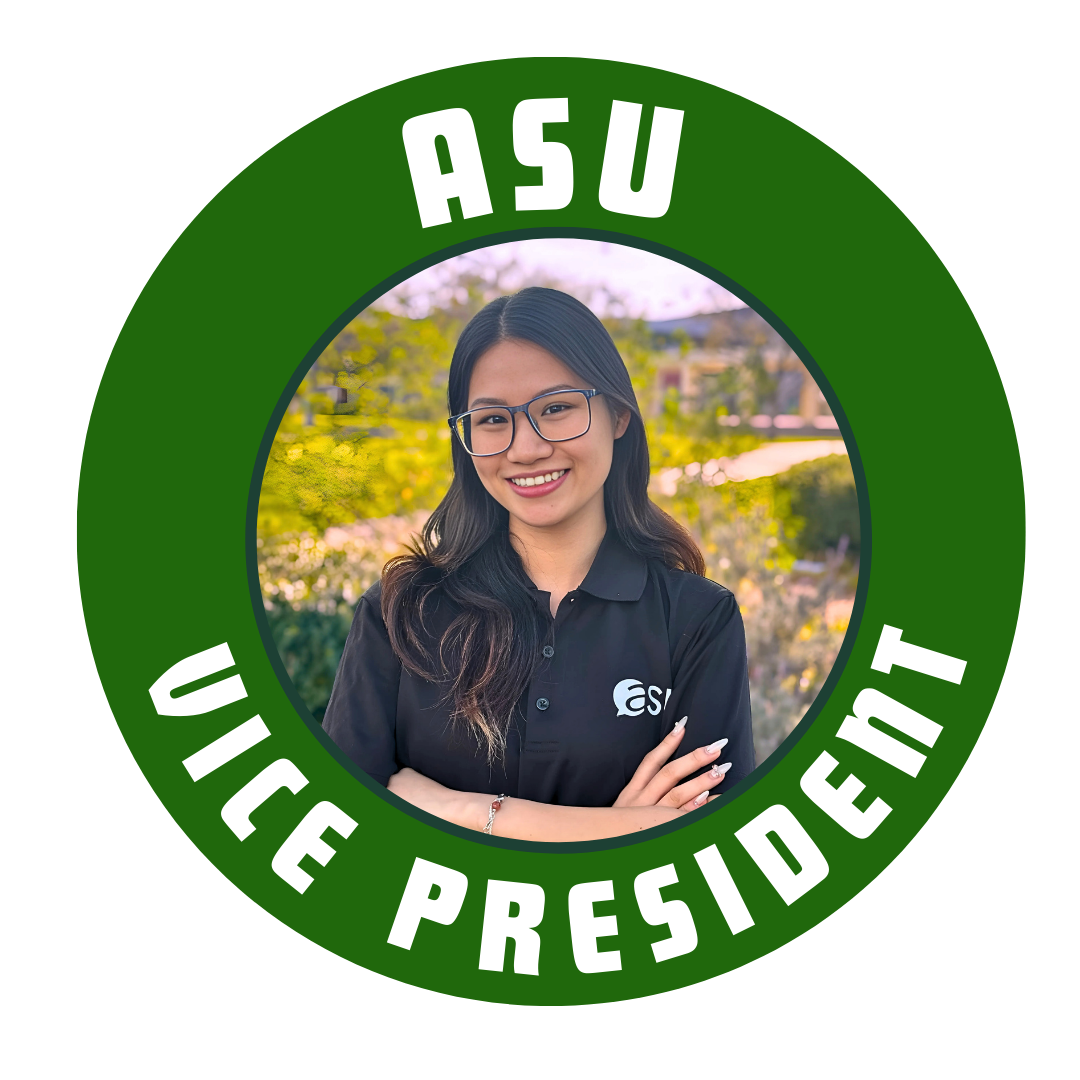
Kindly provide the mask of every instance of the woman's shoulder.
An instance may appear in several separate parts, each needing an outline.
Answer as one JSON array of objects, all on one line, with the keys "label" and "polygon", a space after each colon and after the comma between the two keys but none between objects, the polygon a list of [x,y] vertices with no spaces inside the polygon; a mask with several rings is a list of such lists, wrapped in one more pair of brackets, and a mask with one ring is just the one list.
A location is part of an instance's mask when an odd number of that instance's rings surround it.
[{"label": "woman's shoulder", "polygon": [[361,596],[354,610],[358,616],[362,611],[370,610],[378,614],[381,620],[382,600],[382,582],[378,578]]},{"label": "woman's shoulder", "polygon": [[734,599],[732,591],[715,580],[692,572],[668,567],[661,560],[649,558],[648,562],[650,570],[664,585],[669,593],[684,598],[689,602],[696,602],[711,606],[728,598]]},{"label": "woman's shoulder", "polygon": [[[396,572],[393,576],[399,587],[426,586],[438,585],[443,581],[444,571],[437,567],[423,562],[418,559],[412,559],[406,569],[405,574],[400,576]],[[360,599],[376,604],[380,603],[383,589],[383,581],[380,576],[367,590]]]},{"label": "woman's shoulder", "polygon": [[687,627],[699,622],[712,614],[722,617],[736,612],[738,607],[734,594],[730,589],[711,579],[691,572],[669,568],[659,560],[649,559],[650,575],[655,579],[665,598],[666,604],[669,608],[671,622]]},{"label": "woman's shoulder", "polygon": [[375,623],[385,634],[385,626],[382,614],[382,585],[381,580],[376,580],[361,596],[353,611],[353,624],[366,622]]},{"label": "woman's shoulder", "polygon": [[[385,625],[383,614],[383,582],[379,578],[363,593],[355,609],[355,618],[373,618],[381,625]],[[439,585],[443,576],[443,572],[431,566],[421,571],[416,583],[435,586],[434,594],[424,603],[427,613],[433,615],[441,610],[445,605],[446,598]]]}]

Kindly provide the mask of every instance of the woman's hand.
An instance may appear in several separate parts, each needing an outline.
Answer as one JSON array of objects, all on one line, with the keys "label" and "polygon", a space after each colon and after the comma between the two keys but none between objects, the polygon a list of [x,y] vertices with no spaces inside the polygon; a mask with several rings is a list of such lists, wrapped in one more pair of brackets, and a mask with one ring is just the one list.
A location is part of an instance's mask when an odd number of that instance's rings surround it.
[{"label": "woman's hand", "polygon": [[[700,748],[673,761],[667,761],[678,747],[685,735],[685,716],[652,752],[648,753],[613,805],[617,807],[648,806],[663,806],[687,812],[705,804],[709,798],[708,792],[722,781],[731,764],[719,765],[720,752],[728,740],[724,739]],[[678,783],[711,762],[714,766],[710,771],[684,783]]]},{"label": "woman's hand", "polygon": [[391,792],[420,809],[465,828],[482,830],[487,822],[489,808],[494,796],[452,790],[410,768],[405,768],[390,777],[387,787]]}]

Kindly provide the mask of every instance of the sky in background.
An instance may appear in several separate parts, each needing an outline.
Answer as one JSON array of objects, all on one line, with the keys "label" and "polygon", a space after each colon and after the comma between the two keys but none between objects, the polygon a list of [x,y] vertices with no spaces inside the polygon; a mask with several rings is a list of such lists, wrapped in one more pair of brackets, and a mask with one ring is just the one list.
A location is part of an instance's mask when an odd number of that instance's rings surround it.
[{"label": "sky in background", "polygon": [[569,287],[600,316],[623,316],[664,319],[745,306],[743,302],[718,284],[675,261],[638,249],[614,243],[568,238],[545,238],[510,242],[473,251],[434,266],[414,276],[376,303],[418,318],[426,315],[433,301],[450,299],[448,282],[459,272],[473,270],[494,282],[499,274],[502,287],[512,290],[548,277]]}]

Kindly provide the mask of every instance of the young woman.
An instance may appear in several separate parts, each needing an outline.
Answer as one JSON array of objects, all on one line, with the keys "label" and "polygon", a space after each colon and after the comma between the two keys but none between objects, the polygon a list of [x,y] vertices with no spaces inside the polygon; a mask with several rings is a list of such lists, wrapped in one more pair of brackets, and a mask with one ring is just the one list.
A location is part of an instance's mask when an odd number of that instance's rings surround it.
[{"label": "young woman", "polygon": [[412,553],[392,560],[358,605],[324,721],[324,729],[362,769],[402,799],[464,827],[527,840],[566,841],[616,836],[668,822],[705,803],[718,783],[738,781],[754,768],[745,640],[739,609],[731,592],[704,577],[704,561],[689,533],[648,499],[649,457],[644,427],[629,376],[609,333],[586,306],[558,290],[532,288],[492,301],[465,326],[454,352],[448,386],[454,479]]}]

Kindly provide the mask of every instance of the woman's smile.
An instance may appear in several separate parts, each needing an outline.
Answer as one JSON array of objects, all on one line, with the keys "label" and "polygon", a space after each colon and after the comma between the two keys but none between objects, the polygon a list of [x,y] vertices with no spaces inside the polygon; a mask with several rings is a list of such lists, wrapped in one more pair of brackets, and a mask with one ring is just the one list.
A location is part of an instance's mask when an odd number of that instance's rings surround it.
[{"label": "woman's smile", "polygon": [[518,495],[528,498],[537,498],[548,494],[554,491],[560,486],[570,470],[565,468],[540,473],[518,474],[507,479]]}]

